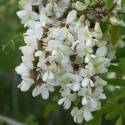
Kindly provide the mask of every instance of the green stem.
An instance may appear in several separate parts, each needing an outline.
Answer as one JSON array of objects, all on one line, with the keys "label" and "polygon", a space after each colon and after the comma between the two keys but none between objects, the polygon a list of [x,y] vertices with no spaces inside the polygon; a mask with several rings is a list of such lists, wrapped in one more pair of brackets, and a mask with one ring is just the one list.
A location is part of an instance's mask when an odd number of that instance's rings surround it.
[{"label": "green stem", "polygon": [[104,1],[105,0],[99,0],[98,2],[94,3],[91,5],[89,6],[92,7],[93,7],[98,4]]},{"label": "green stem", "polygon": [[13,41],[18,38],[18,37],[22,35],[22,33],[18,34],[17,36],[10,40],[11,41],[4,45],[3,46],[0,50],[1,51],[6,47]]}]

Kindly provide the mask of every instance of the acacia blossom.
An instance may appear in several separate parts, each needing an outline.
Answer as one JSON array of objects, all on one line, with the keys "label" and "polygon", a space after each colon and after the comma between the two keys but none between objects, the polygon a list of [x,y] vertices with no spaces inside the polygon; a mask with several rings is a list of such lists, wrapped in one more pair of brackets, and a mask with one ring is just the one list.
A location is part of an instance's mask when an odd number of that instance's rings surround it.
[{"label": "acacia blossom", "polygon": [[[107,99],[103,91],[103,87],[107,85],[107,82],[100,78],[99,75],[108,71],[107,67],[111,66],[111,62],[115,57],[115,48],[123,47],[125,45],[120,37],[117,44],[113,45],[110,41],[110,33],[104,34],[101,29],[100,22],[99,20],[96,20],[94,26],[90,26],[92,25],[89,19],[94,19],[87,9],[91,5],[90,0],[84,0],[84,2],[77,1],[76,3],[73,3],[69,0],[21,0],[19,3],[23,9],[17,12],[18,17],[20,18],[23,25],[28,28],[24,35],[25,46],[20,47],[23,54],[22,58],[22,62],[20,66],[16,67],[16,72],[22,76],[22,82],[17,86],[23,91],[27,91],[33,84],[37,84],[32,93],[33,97],[34,97],[40,94],[43,99],[49,99],[49,92],[54,92],[57,86],[60,86],[60,93],[62,97],[58,102],[59,105],[63,104],[65,109],[72,107],[71,115],[74,117],[74,122],[80,123],[83,121],[83,117],[87,121],[92,120],[92,112],[101,109],[100,99]],[[111,17],[109,20],[112,25],[119,25],[121,22],[114,17]],[[76,107],[71,103],[76,101],[79,96],[80,100]],[[81,14],[85,9],[89,13]],[[97,6],[96,11],[100,11]],[[119,1],[115,1],[119,5]],[[105,5],[101,10],[105,9]]]}]

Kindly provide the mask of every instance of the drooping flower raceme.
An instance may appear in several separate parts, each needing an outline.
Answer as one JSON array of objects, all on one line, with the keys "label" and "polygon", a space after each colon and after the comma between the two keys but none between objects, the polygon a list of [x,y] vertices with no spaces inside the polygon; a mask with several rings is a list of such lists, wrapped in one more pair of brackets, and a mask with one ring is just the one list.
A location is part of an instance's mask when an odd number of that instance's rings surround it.
[{"label": "drooping flower raceme", "polygon": [[[114,45],[111,42],[110,37],[110,30],[104,33],[101,28],[100,24],[101,20],[105,14],[106,9],[105,5],[98,1],[99,0],[90,3],[90,0],[85,0],[83,3],[79,1],[73,3],[69,0],[22,0],[19,3],[23,9],[23,10],[17,12],[17,14],[21,20],[21,23],[29,29],[24,33],[25,46],[19,47],[23,54],[22,59],[22,63],[16,68],[16,72],[22,76],[22,82],[17,86],[23,91],[27,91],[33,84],[37,84],[32,93],[34,97],[40,94],[43,99],[49,99],[49,92],[54,92],[57,86],[60,86],[60,93],[62,97],[58,102],[59,105],[63,104],[64,108],[68,109],[72,107],[71,115],[74,117],[74,121],[78,123],[82,122],[83,118],[87,121],[92,120],[92,112],[100,109],[101,107],[100,99],[107,99],[103,91],[103,87],[108,83],[100,78],[99,74],[107,72],[108,68],[110,65],[111,60],[115,58],[115,48],[123,47],[124,43],[122,42],[122,38],[119,38],[118,43]],[[113,25],[120,25],[120,21],[116,21],[116,17],[111,16],[108,21]],[[86,8],[93,8],[93,4],[94,2],[95,6],[97,1],[98,6],[93,9],[93,14]],[[77,98],[81,98],[75,107],[72,102],[77,101]],[[101,10],[97,7],[102,7]]]}]

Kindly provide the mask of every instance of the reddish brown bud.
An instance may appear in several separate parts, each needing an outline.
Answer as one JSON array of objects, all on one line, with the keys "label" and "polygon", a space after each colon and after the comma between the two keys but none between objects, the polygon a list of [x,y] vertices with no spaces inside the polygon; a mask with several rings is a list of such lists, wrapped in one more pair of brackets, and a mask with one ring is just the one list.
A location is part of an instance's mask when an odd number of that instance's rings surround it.
[{"label": "reddish brown bud", "polygon": [[113,17],[113,16],[110,12],[108,15],[109,18]]},{"label": "reddish brown bud", "polygon": [[78,110],[80,110],[82,106],[82,104],[80,102],[77,106]]},{"label": "reddish brown bud", "polygon": [[100,22],[100,18],[98,16],[96,19],[96,23],[99,23]]},{"label": "reddish brown bud", "polygon": [[32,6],[32,11],[35,11],[36,7],[37,6]]},{"label": "reddish brown bud", "polygon": [[95,87],[91,87],[92,91],[92,94],[95,90]]},{"label": "reddish brown bud", "polygon": [[52,26],[52,24],[49,24],[49,23],[45,25],[47,28],[51,28]]},{"label": "reddish brown bud", "polygon": [[[37,65],[37,64],[34,60],[33,62],[33,67],[36,67]],[[36,56],[35,59],[37,59]]]},{"label": "reddish brown bud", "polygon": [[61,28],[66,26],[62,23],[60,23],[59,27]]},{"label": "reddish brown bud", "polygon": [[49,30],[45,27],[43,27],[42,26],[43,32],[47,32]]},{"label": "reddish brown bud", "polygon": [[76,46],[75,44],[74,49],[76,51],[77,44]]},{"label": "reddish brown bud", "polygon": [[58,21],[62,21],[62,18],[58,18]]},{"label": "reddish brown bud", "polygon": [[50,62],[48,60],[45,64],[48,66],[50,66]]},{"label": "reddish brown bud", "polygon": [[72,90],[71,89],[70,94],[74,94],[74,91]]},{"label": "reddish brown bud", "polygon": [[44,51],[46,56],[47,58],[49,54],[49,51]]},{"label": "reddish brown bud", "polygon": [[29,77],[33,79],[35,78],[36,71],[34,70],[30,70],[29,72],[30,76]]},{"label": "reddish brown bud", "polygon": [[75,55],[71,55],[73,56],[70,56],[70,60],[73,62],[76,60],[76,56]]},{"label": "reddish brown bud", "polygon": [[38,48],[40,49],[42,47],[42,43],[41,40],[37,40]]},{"label": "reddish brown bud", "polygon": [[66,18],[62,20],[62,23],[66,23],[67,19]]},{"label": "reddish brown bud", "polygon": [[77,64],[72,64],[73,69],[76,71],[78,71],[79,67]]},{"label": "reddish brown bud", "polygon": [[43,86],[41,85],[45,82],[41,79],[38,80],[38,85],[41,86]]}]

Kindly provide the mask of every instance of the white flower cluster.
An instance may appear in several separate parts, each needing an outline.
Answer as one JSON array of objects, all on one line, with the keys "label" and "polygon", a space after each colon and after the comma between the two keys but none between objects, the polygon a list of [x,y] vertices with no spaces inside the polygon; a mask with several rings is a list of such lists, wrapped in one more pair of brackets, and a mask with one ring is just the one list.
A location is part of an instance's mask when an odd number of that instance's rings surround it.
[{"label": "white flower cluster", "polygon": [[[63,104],[65,109],[69,109],[72,105],[73,108],[70,114],[74,117],[74,121],[80,123],[82,122],[83,118],[87,121],[91,120],[93,118],[91,113],[94,111],[99,110],[101,107],[100,99],[107,99],[103,91],[103,87],[108,83],[100,78],[99,74],[107,72],[107,67],[110,66],[110,62],[115,56],[115,47],[124,46],[121,40],[119,40],[120,42],[115,46],[110,43],[108,43],[109,39],[107,35],[105,37],[101,30],[99,21],[98,20],[92,28],[90,22],[84,14],[79,15],[78,11],[80,12],[86,9],[90,4],[90,0],[85,0],[84,4],[79,1],[72,4],[70,0],[22,0],[18,3],[23,7],[23,10],[17,12],[17,14],[22,21],[20,22],[28,29],[24,35],[25,46],[20,47],[23,54],[22,59],[22,63],[16,69],[17,73],[22,76],[22,82],[18,87],[23,91],[27,91],[35,82],[35,78],[37,84],[32,93],[34,97],[40,94],[44,100],[49,97],[49,92],[53,92],[56,86],[61,86],[60,92],[62,97],[58,102],[59,105]],[[75,102],[78,97],[80,98],[78,105],[74,108],[71,102]],[[75,9],[71,9],[71,4]],[[88,18],[91,18],[91,15],[88,15]],[[66,15],[66,19],[62,17]]]}]

